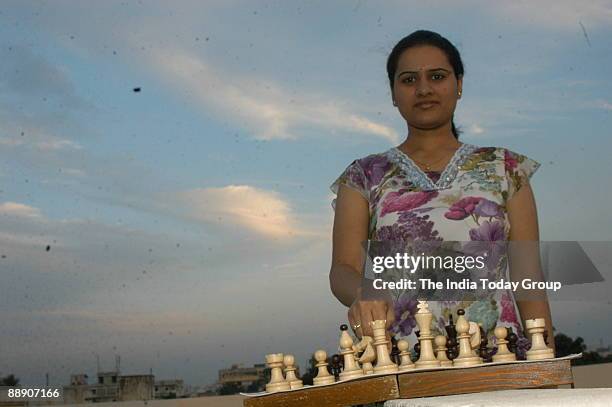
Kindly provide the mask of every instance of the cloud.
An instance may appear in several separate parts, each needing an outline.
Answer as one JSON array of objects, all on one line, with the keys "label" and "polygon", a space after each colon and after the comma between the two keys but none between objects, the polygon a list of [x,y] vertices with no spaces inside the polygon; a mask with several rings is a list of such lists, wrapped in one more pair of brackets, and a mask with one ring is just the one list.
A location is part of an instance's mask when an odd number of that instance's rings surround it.
[{"label": "cloud", "polygon": [[35,144],[38,149],[43,150],[53,150],[74,149],[82,149],[82,146],[77,143],[70,140],[64,139],[51,138],[51,139],[45,141],[41,141]]},{"label": "cloud", "polygon": [[25,116],[11,107],[0,105],[0,146],[11,148],[26,147],[43,153],[53,151],[76,150],[82,149],[81,145],[71,140],[53,135],[54,131],[46,128],[46,124],[36,124],[37,118]]},{"label": "cloud", "polygon": [[612,103],[602,100],[597,103],[597,104],[599,108],[609,111],[612,111]]},{"label": "cloud", "polygon": [[478,124],[477,123],[473,123],[469,126],[468,131],[469,133],[475,135],[480,135],[484,133],[485,131],[485,129]]},{"label": "cloud", "polygon": [[19,203],[13,202],[6,202],[0,205],[0,215],[4,215],[20,217],[35,218],[41,218],[42,216],[40,209],[34,207]]},{"label": "cloud", "polygon": [[575,30],[582,35],[582,29],[579,24],[582,23],[587,31],[591,27],[608,26],[612,21],[612,4],[606,0],[595,0],[578,2],[571,0],[545,0],[534,2],[519,1],[505,2],[486,2],[487,10],[502,17],[506,20],[510,19],[514,22],[536,26],[545,25],[551,27]]},{"label": "cloud", "polygon": [[166,81],[196,99],[204,110],[211,110],[224,117],[241,122],[242,126],[253,131],[255,137],[259,139],[294,139],[301,136],[299,128],[319,128],[328,133],[342,132],[355,133],[382,138],[394,144],[399,142],[399,136],[392,128],[369,119],[343,106],[344,102],[331,100],[330,96],[304,92],[297,96],[285,90],[277,84],[260,78],[254,78],[250,72],[247,79],[220,73],[200,58],[176,48],[174,49],[154,49],[153,54],[154,63],[150,65],[159,71]]},{"label": "cloud", "polygon": [[312,234],[299,225],[289,203],[274,191],[268,191],[245,185],[231,185],[220,188],[204,188],[187,191],[180,194],[180,199],[190,207],[190,217],[206,222],[221,222],[227,224],[232,224],[244,228],[268,238],[285,238]]},{"label": "cloud", "polygon": [[51,99],[60,105],[69,108],[82,108],[90,106],[77,95],[69,73],[60,62],[51,61],[33,51],[30,47],[18,45],[0,48],[0,57],[3,63],[0,67],[0,89],[5,93],[9,93],[14,102],[21,100],[27,100],[34,103]]}]

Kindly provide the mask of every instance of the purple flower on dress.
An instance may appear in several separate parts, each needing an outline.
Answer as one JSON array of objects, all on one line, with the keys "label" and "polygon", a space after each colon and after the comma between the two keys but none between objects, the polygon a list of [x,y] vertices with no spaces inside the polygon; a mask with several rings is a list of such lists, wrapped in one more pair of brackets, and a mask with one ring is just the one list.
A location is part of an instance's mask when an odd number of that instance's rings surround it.
[{"label": "purple flower on dress", "polygon": [[471,242],[468,242],[463,245],[463,251],[467,254],[485,256],[485,264],[489,272],[495,272],[501,258],[505,255],[506,249],[504,229],[503,225],[497,221],[484,221],[478,228],[474,228],[469,231]]},{"label": "purple flower on dress", "polygon": [[382,205],[383,206],[380,217],[390,213],[402,211],[402,212],[409,211],[423,205],[439,195],[437,191],[430,191],[412,192],[398,191],[388,193],[383,202]]},{"label": "purple flower on dress", "polygon": [[531,345],[530,341],[524,336],[519,334],[518,336],[517,347],[516,353],[517,359],[522,360],[526,359],[526,352],[530,349]]},{"label": "purple flower on dress", "polygon": [[367,179],[370,181],[370,185],[373,186],[377,185],[382,179],[386,172],[391,168],[391,164],[385,155],[378,154],[374,154],[359,160],[360,165],[363,169]]},{"label": "purple flower on dress", "polygon": [[518,166],[518,161],[515,155],[508,150],[504,150],[504,159],[505,167],[506,171],[512,172],[512,170]]},{"label": "purple flower on dress", "polygon": [[472,241],[495,241],[504,240],[504,227],[500,222],[496,221],[484,221],[478,228],[474,228],[469,231],[469,235]]},{"label": "purple flower on dress", "polygon": [[348,168],[346,176],[352,185],[356,186],[358,189],[363,190],[366,188],[363,174],[357,163],[355,163]]},{"label": "purple flower on dress", "polygon": [[480,202],[475,206],[473,213],[480,217],[502,217],[502,215],[499,206],[494,202],[484,198],[482,198]]},{"label": "purple flower on dress", "polygon": [[444,215],[447,219],[456,220],[461,220],[466,218],[472,214],[477,206],[483,198],[468,196],[454,203]]},{"label": "purple flower on dress", "polygon": [[391,327],[391,331],[397,334],[398,332],[402,336],[407,336],[411,334],[416,325],[415,315],[417,311],[417,300],[403,296],[394,304],[394,310],[395,320]]},{"label": "purple flower on dress", "polygon": [[518,319],[515,308],[513,299],[508,292],[503,292],[501,299],[501,307],[502,309],[500,317],[500,322],[509,322],[518,325]]}]

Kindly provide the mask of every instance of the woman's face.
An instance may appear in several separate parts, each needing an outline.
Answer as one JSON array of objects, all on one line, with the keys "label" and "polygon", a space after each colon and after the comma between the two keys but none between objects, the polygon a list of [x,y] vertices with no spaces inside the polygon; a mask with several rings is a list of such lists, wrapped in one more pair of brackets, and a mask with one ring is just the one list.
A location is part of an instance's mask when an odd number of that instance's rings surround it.
[{"label": "woman's face", "polygon": [[420,46],[407,49],[400,55],[394,81],[393,96],[401,114],[410,126],[420,129],[434,129],[446,125],[451,121],[462,86],[461,78],[457,79],[445,53],[437,47],[429,46]]}]

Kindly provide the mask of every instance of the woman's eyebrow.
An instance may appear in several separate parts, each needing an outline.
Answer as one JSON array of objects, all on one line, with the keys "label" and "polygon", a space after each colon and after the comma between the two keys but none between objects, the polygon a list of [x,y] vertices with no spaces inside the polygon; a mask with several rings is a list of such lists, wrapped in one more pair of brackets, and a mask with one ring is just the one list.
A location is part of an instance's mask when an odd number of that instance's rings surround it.
[{"label": "woman's eyebrow", "polygon": [[[444,68],[438,67],[440,68],[434,68],[427,70],[427,72],[440,71],[444,71],[448,73],[450,73],[450,71]],[[407,70],[409,71],[404,71],[397,75],[400,77],[401,75],[409,73],[414,74],[419,72],[421,71],[413,71]]]}]

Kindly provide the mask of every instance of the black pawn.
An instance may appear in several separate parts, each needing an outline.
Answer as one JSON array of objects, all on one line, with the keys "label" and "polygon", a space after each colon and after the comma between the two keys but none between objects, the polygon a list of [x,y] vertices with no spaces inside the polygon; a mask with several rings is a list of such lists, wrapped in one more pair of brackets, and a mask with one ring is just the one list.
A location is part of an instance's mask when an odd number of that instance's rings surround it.
[{"label": "black pawn", "polygon": [[481,339],[479,349],[479,355],[483,360],[483,362],[488,363],[492,362],[492,353],[488,348],[488,339],[484,330],[481,326],[479,326],[481,337]]},{"label": "black pawn", "polygon": [[339,376],[342,370],[342,359],[340,355],[338,354],[334,354],[331,359],[331,373],[335,378],[337,382],[339,380]]},{"label": "black pawn", "polygon": [[517,349],[518,337],[513,331],[511,327],[509,327],[508,329],[507,327],[508,333],[507,337],[508,343],[508,350],[518,356],[517,353]]},{"label": "black pawn", "polygon": [[420,358],[420,342],[418,339],[420,336],[420,331],[416,329],[415,334],[417,338],[417,342],[415,344],[413,350],[414,348],[415,355],[417,359]]},{"label": "black pawn", "polygon": [[395,363],[399,365],[400,363],[400,358],[399,356],[400,352],[397,345],[397,340],[393,335],[391,338],[392,349],[390,354],[391,360]]}]

